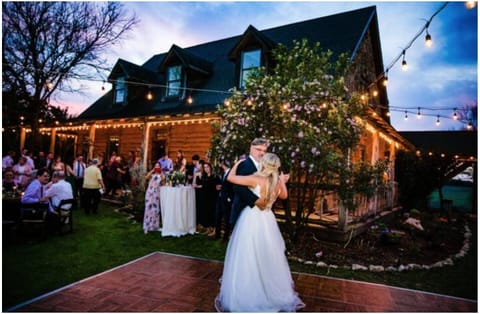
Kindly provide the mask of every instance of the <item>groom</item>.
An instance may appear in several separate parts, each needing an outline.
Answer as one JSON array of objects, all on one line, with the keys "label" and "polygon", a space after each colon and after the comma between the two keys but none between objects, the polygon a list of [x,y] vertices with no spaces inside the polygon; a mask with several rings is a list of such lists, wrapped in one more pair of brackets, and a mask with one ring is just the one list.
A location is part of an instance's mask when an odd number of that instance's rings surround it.
[{"label": "groom", "polygon": [[[269,144],[268,140],[261,138],[256,138],[251,143],[249,156],[242,162],[238,166],[237,171],[237,175],[250,175],[256,172],[260,169],[260,162],[267,151]],[[239,185],[234,185],[233,189],[235,194],[233,201],[230,222],[233,227],[241,212],[246,206],[254,207],[259,197],[254,194],[248,187]]]}]

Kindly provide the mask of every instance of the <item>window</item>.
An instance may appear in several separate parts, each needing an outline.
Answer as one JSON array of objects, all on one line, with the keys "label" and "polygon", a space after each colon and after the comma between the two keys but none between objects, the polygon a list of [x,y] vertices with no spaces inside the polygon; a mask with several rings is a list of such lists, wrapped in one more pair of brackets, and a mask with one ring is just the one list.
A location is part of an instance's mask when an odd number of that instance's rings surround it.
[{"label": "window", "polygon": [[121,78],[118,78],[116,83],[115,86],[115,103],[123,103],[125,100],[126,92],[126,88],[125,81],[123,77],[119,77]]},{"label": "window", "polygon": [[167,97],[178,96],[180,95],[181,79],[181,66],[173,66],[168,68],[167,73]]},{"label": "window", "polygon": [[253,70],[261,66],[261,50],[259,49],[255,50],[242,52],[241,64],[240,79],[240,88],[244,88],[246,84],[246,81],[251,74]]}]

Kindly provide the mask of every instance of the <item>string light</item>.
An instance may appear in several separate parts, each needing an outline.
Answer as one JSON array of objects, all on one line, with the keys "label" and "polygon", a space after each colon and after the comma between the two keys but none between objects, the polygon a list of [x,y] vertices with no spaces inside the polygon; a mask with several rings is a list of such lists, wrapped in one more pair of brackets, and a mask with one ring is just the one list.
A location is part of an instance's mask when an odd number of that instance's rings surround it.
[{"label": "string light", "polygon": [[418,107],[417,115],[417,119],[421,119],[421,116],[420,107]]},{"label": "string light", "polygon": [[476,7],[476,1],[466,1],[465,5],[467,9],[472,9]]},{"label": "string light", "polygon": [[193,99],[192,96],[188,96],[186,100],[188,104],[192,104],[193,103]]},{"label": "string light", "polygon": [[402,65],[401,67],[403,71],[406,71],[408,68],[407,61],[406,63],[405,56],[405,50],[403,50],[403,56]]},{"label": "string light", "polygon": [[427,27],[425,39],[425,43],[426,47],[430,48],[432,45],[432,40],[431,36],[428,32],[428,28]]},{"label": "string light", "polygon": [[454,120],[458,120],[458,116],[456,111],[457,109],[458,108],[454,108],[453,118]]},{"label": "string light", "polygon": [[405,111],[405,117],[404,118],[406,122],[408,119],[408,113],[409,112]]},{"label": "string light", "polygon": [[147,100],[152,100],[153,98],[153,94],[151,90],[149,89],[146,95]]},{"label": "string light", "polygon": [[440,117],[441,116],[437,115],[436,125],[439,126],[440,124]]}]

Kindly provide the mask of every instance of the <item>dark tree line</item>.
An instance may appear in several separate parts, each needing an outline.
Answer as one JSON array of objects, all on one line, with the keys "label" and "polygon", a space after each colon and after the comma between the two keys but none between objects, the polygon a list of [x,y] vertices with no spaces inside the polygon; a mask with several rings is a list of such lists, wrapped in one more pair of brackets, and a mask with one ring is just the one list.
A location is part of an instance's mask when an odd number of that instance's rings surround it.
[{"label": "dark tree line", "polygon": [[102,56],[113,45],[122,39],[138,22],[134,14],[129,16],[120,2],[2,2],[2,91],[4,126],[17,126],[22,124],[31,126],[34,145],[38,140],[38,129],[41,123],[49,123],[65,120],[68,114],[67,110],[51,105],[50,100],[58,91],[71,92],[81,92],[73,87],[73,82],[84,79],[99,79],[99,73],[109,70],[107,62]]}]

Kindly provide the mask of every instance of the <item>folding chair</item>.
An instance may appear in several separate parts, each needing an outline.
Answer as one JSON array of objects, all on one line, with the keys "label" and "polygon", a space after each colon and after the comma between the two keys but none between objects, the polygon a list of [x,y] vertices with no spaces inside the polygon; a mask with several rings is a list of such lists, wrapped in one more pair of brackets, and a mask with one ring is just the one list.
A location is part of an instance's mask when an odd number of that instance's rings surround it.
[{"label": "folding chair", "polygon": [[48,203],[34,203],[30,204],[21,204],[21,215],[20,222],[22,229],[27,225],[35,225],[40,226],[42,239],[44,239],[46,235],[46,226],[47,222],[46,220],[48,209]]},{"label": "folding chair", "polygon": [[[69,233],[73,233],[73,218],[72,211],[74,207],[75,203],[75,199],[71,198],[73,199],[66,199],[61,201],[54,209],[58,214],[59,216],[59,230],[62,235],[63,233],[63,227],[66,225],[70,226],[69,227]],[[65,205],[67,205],[67,203],[71,205],[69,209],[64,209]]]}]

